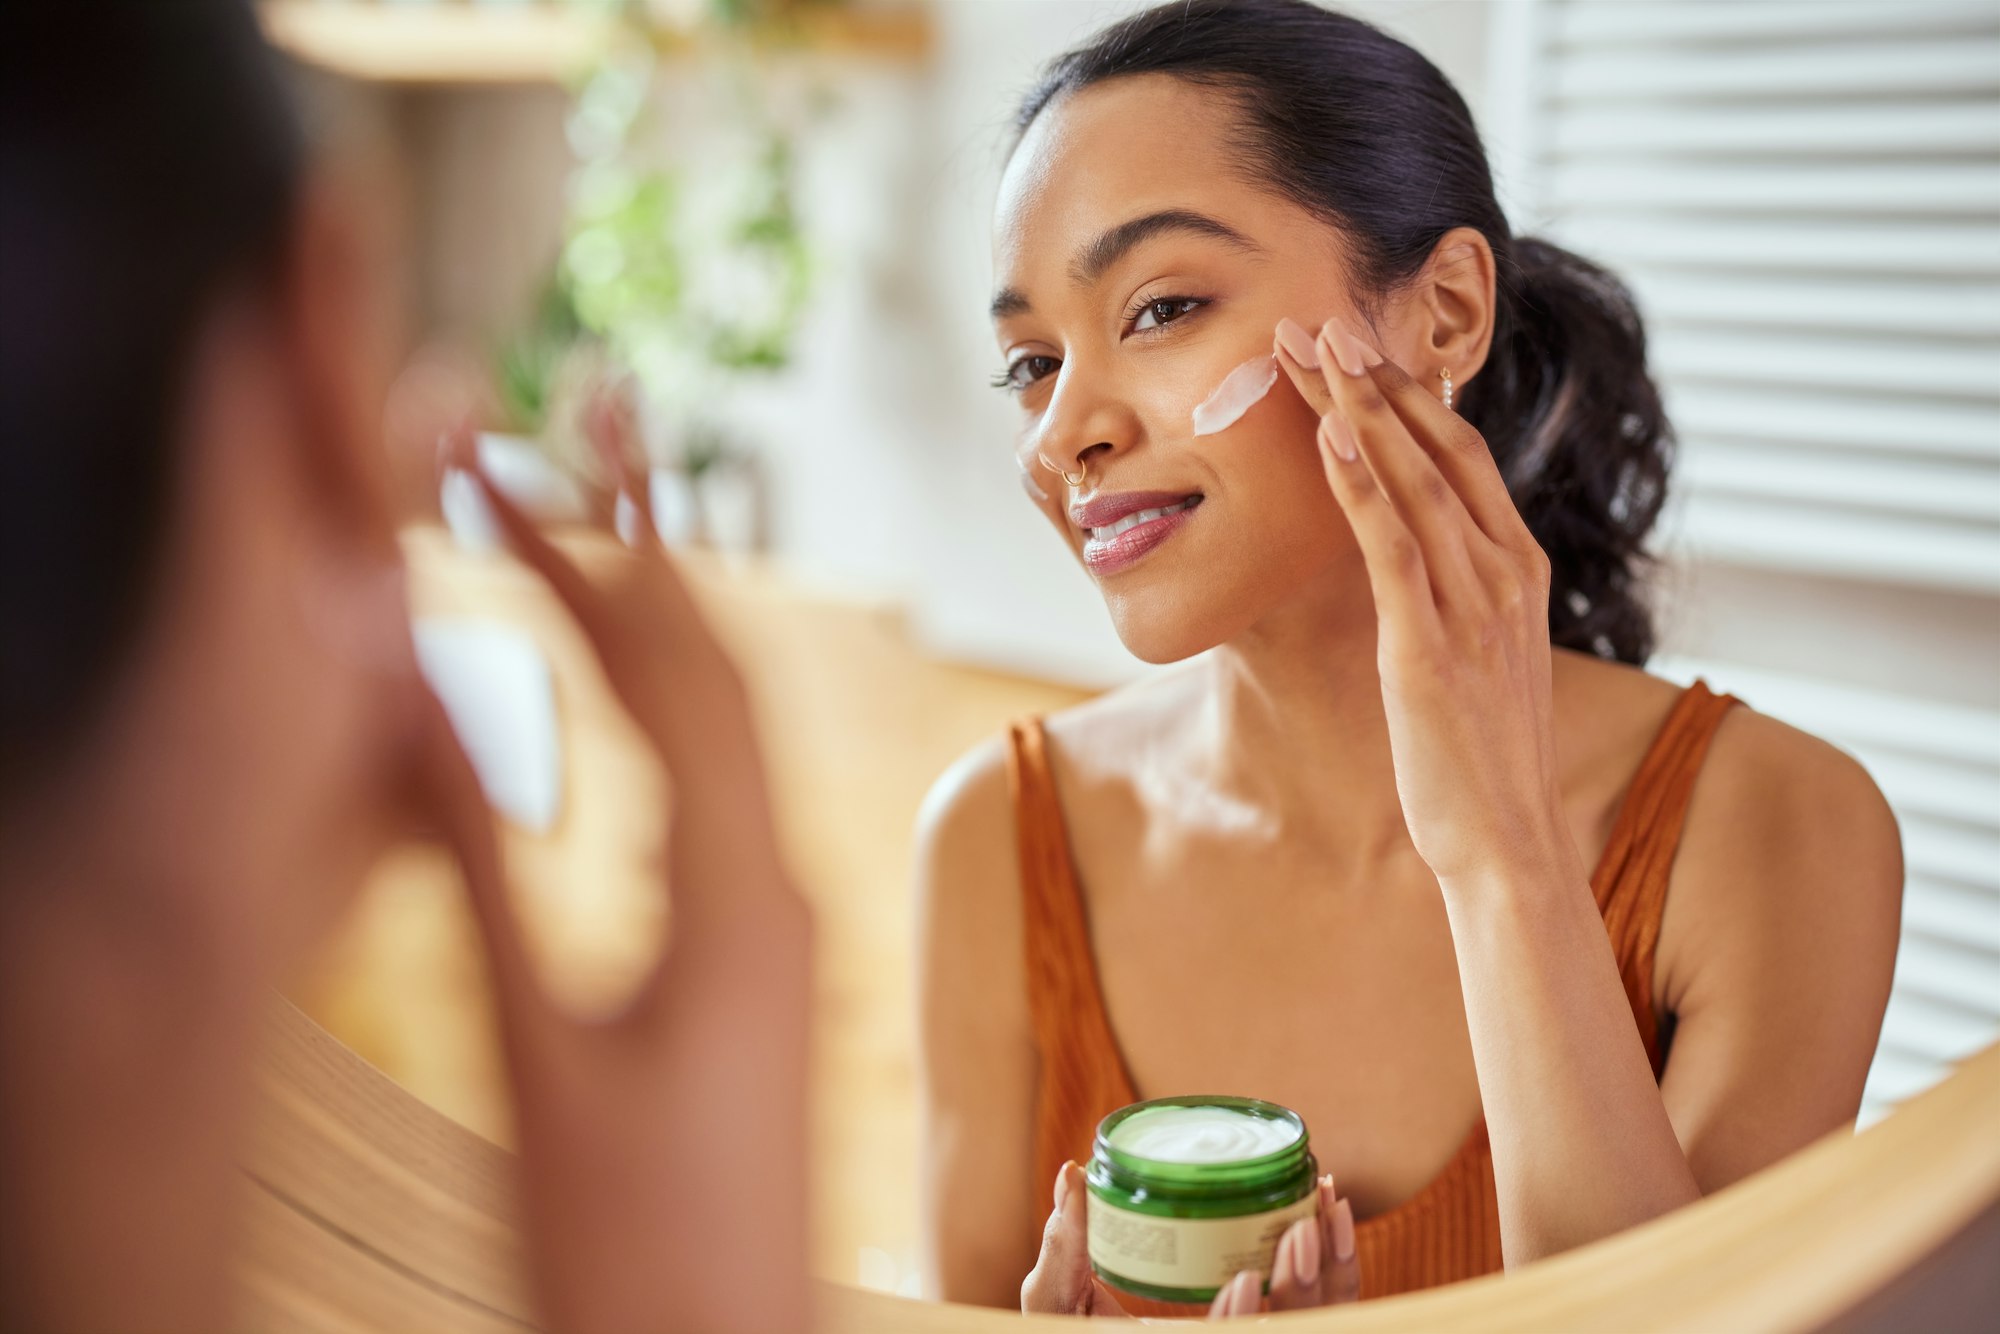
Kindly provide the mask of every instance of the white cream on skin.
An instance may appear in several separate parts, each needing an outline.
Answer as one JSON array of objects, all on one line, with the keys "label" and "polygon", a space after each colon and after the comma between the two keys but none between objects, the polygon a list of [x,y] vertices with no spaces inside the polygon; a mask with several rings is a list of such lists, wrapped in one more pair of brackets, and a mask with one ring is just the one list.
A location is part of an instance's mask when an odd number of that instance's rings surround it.
[{"label": "white cream on skin", "polygon": [[1270,391],[1278,378],[1278,366],[1272,354],[1262,354],[1243,363],[1232,370],[1206,399],[1194,409],[1192,415],[1193,433],[1198,436],[1217,433],[1230,427]]},{"label": "white cream on skin", "polygon": [[1225,1107],[1196,1106],[1159,1108],[1133,1114],[1112,1129],[1109,1144],[1121,1152],[1158,1162],[1189,1164],[1226,1163],[1261,1157],[1285,1148],[1298,1140],[1298,1129],[1285,1121],[1259,1117]]}]

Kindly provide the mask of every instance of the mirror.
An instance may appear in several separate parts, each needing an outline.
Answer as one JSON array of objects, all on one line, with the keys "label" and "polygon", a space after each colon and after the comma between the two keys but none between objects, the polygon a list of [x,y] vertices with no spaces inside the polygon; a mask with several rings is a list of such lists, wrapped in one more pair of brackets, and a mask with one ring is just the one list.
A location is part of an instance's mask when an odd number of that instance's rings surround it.
[{"label": "mirror", "polygon": [[[747,680],[785,856],[816,918],[811,1258],[831,1329],[998,1328],[1030,1275],[1033,1313],[1197,1314],[1250,1271],[1249,1308],[1402,1297],[1434,1327],[1512,1312],[1657,1312],[1866,1329],[1926,1308],[1945,1326],[1981,1301],[1937,1284],[1991,1235],[2000,1165],[1974,1129],[1993,1108],[2000,1012],[2000,465],[1990,253],[2000,18],[1951,6],[1781,14],[1695,4],[1137,5],[1121,0],[638,6],[269,2],[256,14],[297,75],[315,135],[401,241],[335,252],[400,303],[390,420],[442,383],[472,412],[479,467],[586,561],[610,554],[592,413],[612,385],[646,451],[643,504]],[[379,863],[276,1017],[251,1176],[253,1313],[353,1305],[361,1322],[495,1329],[529,1323],[506,1150],[514,1141],[483,946],[452,859],[400,848]],[[608,1013],[629,999],[671,931],[655,858],[673,791],[557,597],[502,546],[492,507],[463,470],[438,483],[426,437],[380,477],[333,462],[299,486],[248,450],[189,492],[284,553],[400,543],[421,664],[494,807],[532,965],[569,1009]],[[381,596],[304,598],[343,737],[394,724],[357,706]],[[1095,1135],[1128,1104],[1206,1095],[1202,1121],[1166,1150]],[[249,684],[270,643],[243,629],[215,659]],[[1863,1185],[1904,1202],[1863,1239],[1849,1207]],[[245,626],[293,624],[239,586]],[[1285,1153],[1284,1183],[1226,1173]],[[630,540],[636,489],[607,526]]]},{"label": "mirror", "polygon": [[[922,1292],[915,939],[908,895],[918,808],[939,774],[1017,719],[1055,714],[1151,673],[1110,634],[1101,599],[1020,504],[1003,443],[1020,438],[1018,410],[972,391],[964,367],[989,354],[978,315],[997,280],[986,253],[1011,142],[984,132],[1044,60],[1134,6],[959,4],[862,19],[800,71],[762,71],[764,105],[715,114],[778,135],[803,164],[796,222],[821,260],[811,308],[782,374],[752,383],[727,423],[746,455],[675,438],[654,507],[690,538],[685,562],[753,677],[787,842],[822,925],[816,1270],[827,1279],[910,1296]],[[1994,608],[1992,523],[1951,498],[1991,481],[1992,399],[1954,389],[1952,301],[1912,269],[1895,317],[1816,317],[1902,261],[1854,253],[1809,262],[1768,241],[1867,214],[1871,160],[1704,137],[1718,97],[1752,138],[1807,110],[1756,99],[1697,55],[1721,42],[1742,71],[1791,66],[1805,42],[1866,40],[1916,70],[1929,47],[1876,29],[1818,33],[1804,17],[1741,29],[1692,4],[1634,13],[1586,3],[1552,7],[1548,30],[1516,31],[1508,14],[1473,4],[1349,7],[1427,55],[1472,103],[1518,232],[1546,218],[1555,237],[1625,277],[1654,328],[1653,363],[1683,444],[1650,578],[1657,676],[1676,688],[1697,680],[1859,757],[1896,812],[1907,862],[1901,965],[1861,1111],[1866,1125],[1993,1035],[1994,942],[1980,925],[2000,890],[1984,850],[2000,832],[1977,797],[1995,783]],[[729,161],[725,135],[694,115],[695,96],[610,63],[575,104],[548,88],[438,86],[392,97],[349,67],[336,96],[424,132],[406,154],[418,255],[450,259],[415,277],[420,324],[449,332],[515,330],[554,253],[587,296],[593,245],[625,244],[629,215],[564,215],[556,205],[579,166]],[[580,646],[534,582],[425,528],[409,540],[424,614],[505,621],[547,654],[562,749],[543,786],[560,790],[560,816],[548,837],[509,836],[547,969],[582,1004],[603,1003],[642,967],[661,924],[637,864],[657,790],[636,780]],[[463,1124],[504,1143],[507,1131],[469,932],[440,863],[392,863],[302,1004],[357,1050]],[[1233,1065],[1182,1059],[1159,1008],[1158,968],[1186,970],[1194,950],[1165,929],[1124,950],[1146,915],[1092,902],[1097,965],[1134,1097],[1208,1088],[1296,1099],[1369,1220],[1391,1211],[1463,1157],[1465,1097],[1417,1114],[1404,1158],[1377,1166],[1346,1140],[1367,1086],[1299,1077],[1250,1050]],[[1565,732],[1577,853],[1601,872],[1642,828],[1620,824],[1652,747],[1701,730],[1658,686],[1603,705],[1619,724]],[[1064,799],[1086,900],[1122,856],[1118,807]],[[1272,814],[1253,803],[1204,807],[1179,832],[1195,850]],[[1417,954],[1412,995],[1456,994],[1450,955]],[[1164,763],[1135,800],[1186,812],[1185,774]],[[1954,222],[1944,203],[1878,236],[1885,248]],[[1443,1011],[1381,1028],[1391,1042],[1454,1029]],[[1940,201],[1977,163],[1947,154],[1926,181]],[[832,95],[818,122],[787,120],[807,84]],[[1894,455],[1901,413],[1922,414],[1924,450]],[[1952,42],[1993,45],[1992,25],[1954,19]],[[301,28],[294,45],[308,62],[339,64]],[[1899,379],[1904,355],[1929,365],[1937,382]],[[1462,1036],[1430,1042],[1466,1074]],[[1460,375],[1460,405],[1478,411],[1479,378]],[[1783,166],[1766,177],[1743,167],[1753,149]],[[1167,923],[1201,923],[1176,899]],[[1399,992],[1392,1014],[1427,1015]],[[1072,763],[1120,765],[1084,748]],[[1015,239],[1040,244],[1017,210]]]}]

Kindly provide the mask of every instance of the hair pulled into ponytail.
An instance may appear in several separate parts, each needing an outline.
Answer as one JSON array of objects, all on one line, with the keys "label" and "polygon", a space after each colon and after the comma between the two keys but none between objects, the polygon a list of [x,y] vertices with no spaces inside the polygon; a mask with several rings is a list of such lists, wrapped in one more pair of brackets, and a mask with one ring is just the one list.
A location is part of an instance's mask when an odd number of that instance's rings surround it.
[{"label": "hair pulled into ponytail", "polygon": [[1656,386],[1647,373],[1645,331],[1627,286],[1604,269],[1550,242],[1524,236],[1494,250],[1499,266],[1496,325],[1488,363],[1459,396],[1460,413],[1485,437],[1523,520],[1551,562],[1550,642],[1639,666],[1651,656],[1655,634],[1643,583],[1651,559],[1643,545],[1665,501],[1674,443]]},{"label": "hair pulled into ponytail", "polygon": [[1236,147],[1249,184],[1286,197],[1341,231],[1364,311],[1416,278],[1446,232],[1468,226],[1486,238],[1497,264],[1495,328],[1487,362],[1458,395],[1459,411],[1485,438],[1518,509],[1551,562],[1550,642],[1640,666],[1652,653],[1655,633],[1645,595],[1646,539],[1664,504],[1674,440],[1647,367],[1644,329],[1627,287],[1604,269],[1544,240],[1514,236],[1497,201],[1487,160],[1468,107],[1444,75],[1415,49],[1358,19],[1300,0],[1173,0],[1119,22],[1055,61],[1022,103],[1015,123],[1023,131],[1056,98],[1109,79],[1156,72],[1214,88],[1237,103]]}]

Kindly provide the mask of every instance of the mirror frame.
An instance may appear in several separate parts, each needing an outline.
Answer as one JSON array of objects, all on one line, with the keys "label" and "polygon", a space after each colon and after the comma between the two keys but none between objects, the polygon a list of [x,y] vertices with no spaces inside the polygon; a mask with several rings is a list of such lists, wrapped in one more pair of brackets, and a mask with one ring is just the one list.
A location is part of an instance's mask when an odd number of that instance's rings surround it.
[{"label": "mirror frame", "polygon": [[[2000,1042],[1964,1062],[1952,1077],[1857,1136],[1839,1130],[1760,1174],[1652,1223],[1513,1272],[1353,1306],[1266,1318],[1297,1331],[1542,1331],[1558,1327],[1636,1330],[1948,1328],[2000,1307],[2000,1268],[1991,1264],[2000,1223]],[[536,1330],[512,1192],[511,1154],[426,1105],[280,1000],[267,1030],[260,1108],[245,1168],[247,1195],[238,1329],[409,1329],[476,1332]],[[1074,1330],[1074,1320],[920,1301],[819,1282],[821,1334],[987,1334]]]}]

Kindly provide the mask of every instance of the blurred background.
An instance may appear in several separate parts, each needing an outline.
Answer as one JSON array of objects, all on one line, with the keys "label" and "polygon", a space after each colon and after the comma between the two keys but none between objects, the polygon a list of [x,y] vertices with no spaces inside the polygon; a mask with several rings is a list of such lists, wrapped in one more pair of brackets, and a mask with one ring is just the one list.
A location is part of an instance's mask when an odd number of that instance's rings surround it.
[{"label": "blurred background", "polygon": [[[908,879],[911,822],[927,785],[950,760],[1007,722],[1136,676],[1088,582],[1020,496],[1010,449],[1013,409],[990,388],[988,216],[1013,102],[1044,60],[1136,5],[1120,0],[669,0],[621,5],[516,0],[275,0],[262,6],[269,33],[297,64],[318,133],[352,162],[399,229],[411,348],[477,366],[492,386],[491,421],[531,456],[575,460],[577,388],[609,366],[630,369],[654,463],[654,504],[753,679],[792,860],[821,915],[818,1269],[825,1277],[914,1292],[916,1218]],[[1418,46],[1460,87],[1483,127],[1516,232],[1544,234],[1624,274],[1637,288],[1682,446],[1676,497],[1659,535],[1663,675],[1710,682],[1858,754],[1898,809],[1909,870],[1896,988],[1863,1114],[1872,1121],[2000,1032],[2000,0],[1493,0],[1341,4]],[[496,720],[485,763],[511,776],[510,849],[548,973],[579,1005],[608,1003],[658,939],[659,905],[640,868],[659,792],[620,730],[583,650],[530,579],[441,528],[427,467],[408,478],[409,544],[432,657],[450,657]],[[473,936],[444,865],[414,853],[384,866],[341,940],[297,999],[346,1041],[438,1107],[502,1141],[509,1135]]]}]

